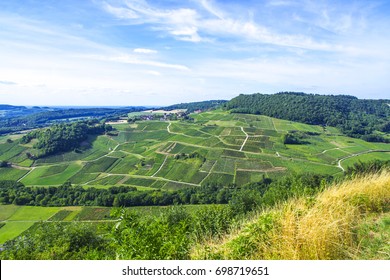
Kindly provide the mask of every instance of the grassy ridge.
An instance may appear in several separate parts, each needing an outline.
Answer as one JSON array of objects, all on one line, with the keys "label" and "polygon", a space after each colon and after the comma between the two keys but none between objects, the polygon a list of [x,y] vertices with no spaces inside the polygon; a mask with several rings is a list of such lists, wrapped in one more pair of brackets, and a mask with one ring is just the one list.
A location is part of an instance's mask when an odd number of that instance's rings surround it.
[{"label": "grassy ridge", "polygon": [[356,178],[330,187],[314,197],[306,197],[292,200],[281,204],[271,209],[265,210],[249,220],[236,232],[217,241],[213,241],[195,246],[190,257],[194,259],[335,259],[354,259],[369,258],[390,259],[390,171],[379,174]]}]

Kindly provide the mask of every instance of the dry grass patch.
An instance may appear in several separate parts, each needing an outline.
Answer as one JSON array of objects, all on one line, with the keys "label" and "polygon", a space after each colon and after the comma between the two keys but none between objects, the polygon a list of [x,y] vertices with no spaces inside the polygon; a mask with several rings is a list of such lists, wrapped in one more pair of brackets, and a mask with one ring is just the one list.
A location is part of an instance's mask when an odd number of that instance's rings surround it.
[{"label": "dry grass patch", "polygon": [[360,246],[362,240],[357,233],[358,229],[365,221],[367,215],[380,215],[390,211],[390,172],[386,171],[379,174],[352,179],[330,187],[315,197],[297,198],[260,213],[250,220],[234,233],[220,240],[196,245],[192,251],[192,258],[197,259],[321,259],[354,259],[359,258],[360,252],[365,249]]}]

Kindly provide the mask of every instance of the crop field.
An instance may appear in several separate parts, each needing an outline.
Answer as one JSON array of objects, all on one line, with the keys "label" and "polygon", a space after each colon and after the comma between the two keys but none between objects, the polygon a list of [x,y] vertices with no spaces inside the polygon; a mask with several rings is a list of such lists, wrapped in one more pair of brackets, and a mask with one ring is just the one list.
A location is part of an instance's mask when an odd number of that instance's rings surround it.
[{"label": "crop field", "polygon": [[[334,175],[342,173],[344,168],[357,162],[375,159],[390,159],[390,153],[380,153],[374,151],[390,151],[390,144],[378,143],[369,143],[362,140],[344,136],[335,128],[308,125],[259,115],[235,114],[219,110],[190,115],[195,121],[149,121],[145,120],[128,123],[112,124],[117,130],[116,135],[91,136],[82,143],[80,150],[45,157],[34,161],[27,158],[26,154],[35,152],[32,145],[22,145],[19,140],[22,135],[12,135],[0,139],[0,160],[4,160],[13,165],[6,168],[0,168],[0,179],[20,180],[27,186],[52,186],[60,185],[68,181],[75,185],[82,185],[86,187],[108,187],[114,185],[126,185],[139,187],[139,189],[151,188],[174,189],[190,185],[194,186],[211,183],[241,185],[259,180],[264,176],[274,178],[292,172],[296,173],[309,172]],[[306,135],[304,144],[286,145],[282,142],[282,136],[290,131],[301,131]]]},{"label": "crop field", "polygon": [[0,245],[7,241],[15,238],[38,222],[65,222],[76,221],[83,222],[88,221],[103,222],[112,219],[110,216],[111,208],[99,207],[48,207],[26,206],[4,205],[0,205],[0,222],[2,226],[0,228]]},{"label": "crop field", "polygon": [[0,176],[1,180],[16,180],[21,178],[26,174],[28,173],[28,170],[12,168],[0,168]]},{"label": "crop field", "polygon": [[26,185],[58,185],[62,184],[78,172],[81,168],[80,164],[74,163],[70,163],[72,164],[66,165],[42,166],[36,168],[24,178],[20,181]]}]

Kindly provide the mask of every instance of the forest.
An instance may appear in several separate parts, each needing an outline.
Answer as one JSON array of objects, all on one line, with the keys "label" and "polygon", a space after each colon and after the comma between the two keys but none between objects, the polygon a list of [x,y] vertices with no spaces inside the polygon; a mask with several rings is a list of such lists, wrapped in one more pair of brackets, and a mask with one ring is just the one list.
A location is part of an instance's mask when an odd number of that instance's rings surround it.
[{"label": "forest", "polygon": [[81,121],[68,124],[60,124],[54,125],[47,129],[35,130],[28,133],[21,138],[21,143],[25,144],[29,143],[33,139],[37,139],[37,143],[34,144],[34,148],[38,149],[38,153],[35,155],[29,154],[30,158],[36,159],[61,152],[65,152],[73,150],[76,152],[82,152],[76,149],[80,147],[82,141],[86,140],[89,135],[97,135],[107,133],[113,130],[112,126],[102,123],[95,119],[91,119],[86,121]]},{"label": "forest", "polygon": [[309,124],[327,126],[333,126],[338,128],[345,134],[351,137],[358,138],[371,142],[390,142],[390,139],[382,135],[390,131],[390,100],[362,100],[353,96],[345,95],[327,95],[309,94],[293,92],[281,92],[272,95],[259,93],[248,95],[241,94],[224,105],[226,109],[230,110],[237,113],[246,113],[262,115]]},{"label": "forest", "polygon": [[184,103],[176,104],[161,108],[165,110],[186,109],[188,114],[197,110],[205,111],[204,110],[214,109],[228,102],[227,100],[209,100],[207,101],[196,102]]}]

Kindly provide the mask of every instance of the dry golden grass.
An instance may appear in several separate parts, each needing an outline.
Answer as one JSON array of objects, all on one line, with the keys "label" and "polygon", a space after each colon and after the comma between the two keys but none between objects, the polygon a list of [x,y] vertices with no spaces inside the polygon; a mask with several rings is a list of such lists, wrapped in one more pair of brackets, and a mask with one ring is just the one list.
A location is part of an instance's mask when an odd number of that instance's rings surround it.
[{"label": "dry golden grass", "polygon": [[195,259],[320,259],[352,259],[359,258],[359,245],[360,241],[356,233],[359,224],[363,223],[367,214],[386,212],[390,211],[390,171],[385,171],[379,174],[353,179],[330,187],[313,198],[303,198],[291,200],[269,210],[260,213],[245,224],[240,229],[221,240],[211,241],[206,244],[199,244],[193,248],[191,257]]}]

